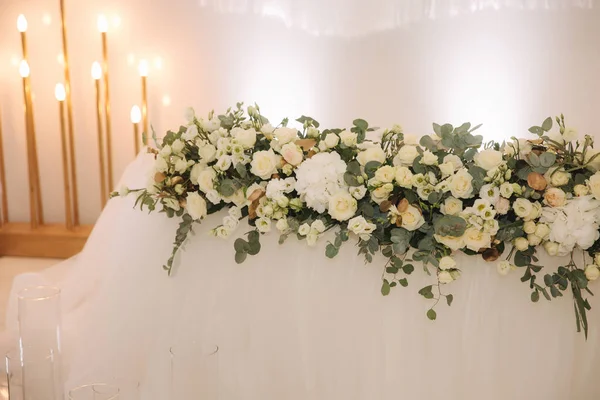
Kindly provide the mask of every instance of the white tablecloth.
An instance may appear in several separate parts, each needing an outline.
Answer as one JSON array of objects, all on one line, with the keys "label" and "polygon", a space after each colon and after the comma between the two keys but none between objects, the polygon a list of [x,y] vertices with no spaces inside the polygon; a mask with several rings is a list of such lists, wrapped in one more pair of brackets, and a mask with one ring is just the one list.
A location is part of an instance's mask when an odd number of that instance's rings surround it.
[{"label": "white tablecloth", "polygon": [[[593,299],[588,340],[576,332],[571,296],[531,304],[529,286],[520,282],[521,270],[501,277],[494,266],[477,257],[456,256],[463,273],[461,278],[443,288],[455,296],[451,307],[439,304],[437,321],[429,321],[424,315],[431,303],[416,292],[431,282],[418,265],[406,288],[395,288],[387,298],[380,295],[382,258],[366,266],[350,241],[333,261],[324,257],[325,238],[313,249],[292,237],[281,247],[274,232],[262,237],[262,251],[239,266],[234,261],[233,238],[226,240],[210,237],[207,230],[219,224],[222,215],[210,216],[196,231],[196,235],[187,244],[174,277],[167,277],[161,266],[169,256],[177,221],[158,213],[152,215],[132,209],[134,198],[111,199],[81,254],[41,274],[19,276],[12,291],[29,284],[42,282],[59,284],[63,291],[63,340],[68,372],[68,387],[117,375],[131,381],[142,381],[143,399],[164,400],[161,390],[168,377],[168,348],[174,342],[193,338],[218,344],[222,399],[353,399],[360,400],[379,399],[594,400],[600,398],[600,387],[596,379],[600,370],[600,308]],[[123,182],[133,187],[144,185],[150,156],[140,155],[123,176]],[[8,315],[9,332],[15,332],[16,308],[13,300]],[[542,257],[542,264],[554,269],[560,260]],[[242,226],[237,233],[248,232]]]}]

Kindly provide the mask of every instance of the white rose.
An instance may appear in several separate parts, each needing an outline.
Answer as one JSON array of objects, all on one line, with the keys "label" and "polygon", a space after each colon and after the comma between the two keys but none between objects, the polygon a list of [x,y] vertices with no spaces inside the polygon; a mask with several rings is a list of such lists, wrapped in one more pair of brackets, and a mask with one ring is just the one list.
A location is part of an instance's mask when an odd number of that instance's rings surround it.
[{"label": "white rose", "polygon": [[505,260],[501,260],[503,261],[498,262],[497,266],[497,270],[500,275],[507,275],[510,271],[512,268],[512,266],[509,261]]},{"label": "white rose", "polygon": [[456,198],[452,197],[448,197],[441,206],[440,209],[441,213],[447,215],[458,215],[463,209],[463,205],[462,201]]},{"label": "white rose", "polygon": [[393,185],[388,183],[381,186],[377,188],[371,192],[371,198],[375,203],[380,204],[389,198],[389,196],[393,190]]},{"label": "white rose", "polygon": [[234,128],[231,133],[233,137],[234,137],[238,144],[242,145],[245,149],[249,149],[254,147],[255,143],[256,143],[257,135],[256,131],[252,128],[248,129]]},{"label": "white rose", "polygon": [[322,220],[316,219],[311,225],[311,230],[315,230],[318,233],[322,233],[324,232],[326,228]]},{"label": "white rose", "polygon": [[174,154],[178,154],[182,152],[185,146],[183,142],[179,139],[177,139],[172,143],[171,148]]},{"label": "white rose", "polygon": [[588,182],[588,184],[590,191],[595,198],[600,200],[600,172],[596,172],[595,174],[591,176]]},{"label": "white rose", "polygon": [[263,135],[270,139],[272,138],[272,135],[274,131],[274,127],[269,123],[262,125],[261,129],[260,130]]},{"label": "white rose", "polygon": [[221,171],[226,171],[231,167],[232,163],[232,161],[231,156],[225,155],[218,159],[216,165],[215,163],[215,168],[216,168]]},{"label": "white rose", "polygon": [[456,264],[455,260],[451,257],[447,256],[443,257],[439,260],[439,268],[443,270],[447,270],[456,268]]},{"label": "white rose", "polygon": [[538,236],[543,239],[546,239],[548,236],[550,232],[550,228],[547,224],[541,223],[537,225],[535,232],[534,232],[536,236]]},{"label": "white rose", "polygon": [[529,245],[529,240],[523,237],[519,237],[515,239],[514,240],[513,244],[516,249],[520,251],[524,251],[528,249]]},{"label": "white rose", "polygon": [[[405,133],[403,136],[403,138],[404,144],[409,145],[415,145],[418,143],[418,139],[417,135],[413,134]],[[391,129],[394,131],[398,132],[402,132],[402,128],[398,129]]]},{"label": "white rose", "polygon": [[578,131],[575,129],[570,127],[566,127],[563,133],[563,140],[568,143],[574,141],[578,138]]},{"label": "white rose", "polygon": [[251,164],[251,172],[255,175],[263,179],[268,179],[277,172],[277,168],[280,163],[279,158],[273,151],[271,148],[267,151],[258,151],[253,154],[253,158]]},{"label": "white rose", "polygon": [[216,177],[216,172],[211,168],[207,168],[200,171],[197,176],[197,183],[199,187],[202,192],[207,193],[214,189],[214,181]]},{"label": "white rose", "polygon": [[444,157],[443,162],[444,163],[450,163],[454,166],[454,170],[457,170],[463,167],[463,164],[461,158],[453,154],[449,154]]},{"label": "white rose", "polygon": [[339,221],[345,221],[351,218],[355,213],[357,209],[357,202],[355,198],[351,196],[348,192],[344,191],[340,191],[329,198],[328,212],[331,217]]},{"label": "white rose", "polygon": [[159,157],[155,160],[154,164],[154,168],[156,172],[165,172],[168,170],[168,166],[167,162],[164,158],[160,157]]},{"label": "white rose", "polygon": [[518,198],[513,204],[513,208],[515,212],[515,213],[518,217],[525,218],[531,213],[533,209],[533,205],[532,204],[529,200],[522,198]]},{"label": "white rose", "polygon": [[440,163],[439,168],[442,174],[442,177],[446,177],[452,175],[455,169],[453,164],[449,162],[445,162],[441,164]]},{"label": "white rose", "polygon": [[542,240],[543,239],[534,234],[529,234],[527,237],[527,239],[529,243],[530,246],[536,246],[540,244]]},{"label": "white rose", "polygon": [[555,256],[558,254],[559,248],[559,244],[555,242],[549,241],[545,241],[547,242],[544,242],[543,246],[547,253],[551,256]]},{"label": "white rose", "polygon": [[510,208],[510,204],[509,200],[503,197],[500,197],[496,203],[494,204],[494,208],[495,208],[498,214],[503,215],[507,214]]},{"label": "white rose", "polygon": [[402,146],[396,155],[393,160],[393,165],[396,166],[404,165],[405,166],[411,166],[416,158],[419,154],[416,146],[412,145],[406,145]]},{"label": "white rose", "polygon": [[442,244],[454,251],[458,250],[464,247],[465,245],[463,238],[463,236],[459,237],[449,236],[442,236],[435,234],[434,233],[434,237],[437,242]]},{"label": "white rose", "polygon": [[294,143],[286,143],[281,149],[281,154],[286,162],[294,166],[298,165],[302,162],[303,158],[303,152],[301,148]]},{"label": "white rose", "polygon": [[186,131],[182,136],[183,140],[191,141],[195,139],[199,134],[197,126],[194,124],[192,124],[187,127]]},{"label": "white rose", "polygon": [[560,207],[566,204],[566,195],[564,191],[558,188],[553,187],[548,189],[544,194],[544,199],[546,203],[552,207]]},{"label": "white rose", "polygon": [[302,236],[306,236],[310,231],[310,225],[307,224],[307,223],[303,223],[298,229],[298,234]]},{"label": "white rose", "polygon": [[255,223],[255,225],[259,232],[264,233],[268,233],[271,229],[271,220],[267,218],[258,218]]},{"label": "white rose", "polygon": [[435,154],[428,150],[423,151],[422,159],[419,161],[423,164],[428,165],[437,165],[438,162],[438,158]]},{"label": "white rose", "polygon": [[356,146],[357,142],[357,133],[347,130],[343,130],[339,135],[340,138],[343,144],[348,147],[352,147]]},{"label": "white rose", "polygon": [[566,185],[569,181],[571,174],[567,172],[565,172],[563,168],[554,167],[556,168],[551,168],[543,175],[547,182],[549,182],[551,186],[559,187],[560,186]]},{"label": "white rose", "polygon": [[525,221],[536,219],[540,216],[542,211],[542,207],[540,203],[536,201],[537,202],[532,203],[532,209],[530,213],[527,217],[524,218]]},{"label": "white rose", "polygon": [[593,281],[597,280],[600,276],[600,270],[597,265],[591,264],[587,266],[586,265],[584,272],[586,277],[589,281]]},{"label": "white rose", "polygon": [[281,127],[274,130],[273,134],[281,146],[282,145],[294,141],[298,138],[298,132],[295,128]]},{"label": "white rose", "polygon": [[366,165],[369,161],[376,161],[382,164],[386,161],[386,155],[382,148],[379,145],[370,147],[360,152],[357,156],[357,160],[362,166]]},{"label": "white rose", "polygon": [[474,251],[478,251],[482,249],[491,247],[491,235],[478,229],[471,227],[466,230],[463,236],[464,243],[467,248]]},{"label": "white rose", "polygon": [[532,234],[535,233],[537,227],[534,221],[528,221],[524,223],[523,227],[523,231],[528,234]]},{"label": "white rose", "polygon": [[578,184],[574,186],[574,192],[575,196],[580,197],[585,196],[589,194],[589,190],[587,186],[582,184]]},{"label": "white rose", "polygon": [[211,162],[215,160],[216,158],[216,154],[217,150],[215,146],[211,144],[206,144],[205,146],[199,147],[198,152],[200,158],[200,162],[202,162],[206,164]]},{"label": "white rose", "polygon": [[399,214],[402,219],[401,223],[401,227],[409,231],[413,231],[419,229],[425,222],[425,221],[419,209],[411,205],[409,205],[405,211]]},{"label": "white rose", "polygon": [[205,192],[207,200],[211,202],[213,204],[219,204],[221,201],[222,200],[220,194],[214,189]]},{"label": "white rose", "polygon": [[450,283],[454,280],[450,272],[446,271],[440,271],[438,274],[438,281],[442,284],[446,284]]},{"label": "white rose", "polygon": [[375,173],[375,179],[383,183],[388,183],[393,181],[395,177],[396,173],[396,171],[394,167],[387,165],[379,168]]},{"label": "white rose", "polygon": [[175,210],[173,211],[178,211],[181,209],[179,201],[173,198],[172,198],[168,197],[170,198],[165,198],[163,199],[164,205],[168,208]]},{"label": "white rose", "polygon": [[207,205],[205,199],[197,192],[191,192],[187,194],[186,201],[186,208],[188,213],[192,218],[194,220],[199,220],[203,218],[207,215]]},{"label": "white rose", "polygon": [[503,162],[502,153],[498,151],[491,149],[486,149],[476,154],[474,157],[475,164],[487,171],[491,170],[500,166]]},{"label": "white rose", "polygon": [[505,198],[507,198],[507,199],[511,197],[514,191],[512,184],[509,183],[509,182],[505,182],[500,185],[500,195]]},{"label": "white rose", "polygon": [[328,148],[332,148],[338,145],[339,141],[339,137],[335,134],[334,133],[330,133],[328,134],[327,134],[324,140],[324,141]]},{"label": "white rose", "polygon": [[412,186],[412,181],[413,175],[412,173],[407,167],[403,166],[400,166],[396,167],[395,179],[398,185],[405,188],[411,188]]},{"label": "white rose", "polygon": [[276,228],[281,232],[283,233],[288,231],[289,229],[289,225],[286,217],[281,219],[279,219],[276,224]]},{"label": "white rose", "polygon": [[589,147],[586,150],[584,158],[584,163],[588,169],[594,172],[600,170],[600,155],[597,155],[600,151]]},{"label": "white rose", "polygon": [[174,167],[175,171],[176,171],[181,174],[185,172],[187,170],[188,166],[187,160],[183,158],[181,158],[177,160]]},{"label": "white rose", "polygon": [[453,196],[457,198],[468,198],[472,197],[473,192],[473,188],[472,183],[473,178],[466,169],[460,169],[455,175],[451,177],[449,184],[450,190]]},{"label": "white rose", "polygon": [[193,122],[195,118],[195,112],[193,108],[189,107],[187,108],[186,108],[184,112],[184,116],[185,120],[189,123],[193,123]]},{"label": "white rose", "polygon": [[350,194],[356,199],[358,200],[362,199],[365,195],[368,189],[364,186],[357,186],[355,187],[350,187],[349,190]]}]

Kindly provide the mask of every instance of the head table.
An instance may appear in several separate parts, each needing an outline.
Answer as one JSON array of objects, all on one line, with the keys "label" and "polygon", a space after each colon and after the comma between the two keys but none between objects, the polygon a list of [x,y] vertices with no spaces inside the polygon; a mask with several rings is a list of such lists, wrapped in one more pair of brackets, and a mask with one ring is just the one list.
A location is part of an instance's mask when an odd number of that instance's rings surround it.
[{"label": "head table", "polygon": [[[325,258],[326,236],[312,248],[292,237],[280,246],[275,231],[262,237],[262,251],[239,265],[234,262],[233,237],[225,240],[208,235],[209,230],[220,224],[222,215],[209,216],[197,229],[178,259],[175,275],[168,277],[161,267],[169,255],[177,222],[160,213],[149,215],[133,208],[134,196],[109,201],[82,253],[40,274],[19,275],[14,284],[7,319],[9,337],[17,330],[15,293],[24,286],[42,283],[58,285],[62,291],[64,363],[67,387],[117,377],[122,381],[141,382],[142,399],[164,400],[170,344],[185,340],[198,340],[219,345],[219,376],[221,399],[335,399],[354,400],[383,399],[590,400],[600,398],[597,375],[600,370],[600,307],[593,299],[588,340],[576,332],[572,300],[567,296],[547,302],[530,303],[528,286],[520,282],[520,270],[503,277],[497,273],[495,263],[488,263],[479,257],[456,256],[463,275],[444,289],[454,294],[453,305],[439,304],[437,321],[429,321],[424,314],[431,304],[416,292],[432,281],[417,264],[406,288],[398,288],[385,298],[380,293],[383,259],[375,258],[372,264],[366,264],[349,241],[334,260]],[[143,153],[128,168],[121,183],[133,188],[145,186],[153,157]],[[550,270],[557,267],[562,260],[541,255],[540,263]],[[248,231],[240,227],[236,233],[240,236]]]}]

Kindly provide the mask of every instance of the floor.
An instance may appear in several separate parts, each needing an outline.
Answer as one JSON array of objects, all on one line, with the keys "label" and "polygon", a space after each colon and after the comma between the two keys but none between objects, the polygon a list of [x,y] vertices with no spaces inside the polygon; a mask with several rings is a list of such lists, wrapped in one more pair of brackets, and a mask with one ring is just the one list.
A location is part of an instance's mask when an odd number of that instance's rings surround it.
[{"label": "floor", "polygon": [[56,259],[24,258],[26,257],[0,257],[0,330],[4,328],[6,308],[11,287],[14,277],[20,274],[28,272],[35,272],[40,271],[61,261]]}]

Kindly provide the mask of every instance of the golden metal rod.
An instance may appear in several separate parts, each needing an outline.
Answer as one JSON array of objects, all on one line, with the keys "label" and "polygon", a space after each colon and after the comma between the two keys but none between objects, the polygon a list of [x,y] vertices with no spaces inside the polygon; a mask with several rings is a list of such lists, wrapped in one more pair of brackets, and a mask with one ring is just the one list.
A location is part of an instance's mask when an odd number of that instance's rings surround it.
[{"label": "golden metal rod", "polygon": [[103,64],[103,68],[104,74],[103,78],[104,82],[104,94],[105,108],[104,106],[106,125],[106,144],[107,166],[107,173],[108,191],[113,190],[113,184],[112,153],[112,144],[111,146],[112,139],[111,135],[110,106],[109,76],[108,63],[107,36],[106,32],[101,32],[102,40]]},{"label": "golden metal rod", "polygon": [[101,206],[103,209],[107,200],[108,194],[107,196],[106,181],[104,159],[105,159],[104,150],[104,142],[102,124],[102,108],[100,92],[100,81],[95,79],[95,84],[97,111],[97,119],[98,141],[99,158],[100,178]]},{"label": "golden metal rod", "polygon": [[4,155],[3,142],[2,123],[1,112],[0,114],[0,190],[2,191],[1,196],[1,204],[0,202],[1,209],[0,222],[0,226],[8,222],[8,207],[7,192],[6,179],[5,168]]},{"label": "golden metal rod", "polygon": [[28,88],[27,92],[29,105],[28,112],[30,123],[31,136],[33,169],[34,174],[36,202],[36,210],[38,219],[37,220],[40,225],[44,224],[43,206],[41,194],[40,176],[38,159],[37,144],[35,125],[34,114],[31,90],[30,78],[28,76],[27,81]]},{"label": "golden metal rod", "polygon": [[30,223],[32,228],[38,228],[38,223],[36,209],[36,203],[35,188],[33,174],[33,169],[34,169],[32,161],[31,131],[29,115],[29,105],[27,91],[28,93],[27,78],[23,76],[23,84],[24,106],[25,115],[26,137],[28,172],[29,191],[30,213]]},{"label": "golden metal rod", "polygon": [[23,57],[24,60],[28,61],[27,42],[26,36],[26,32],[24,31],[22,32],[20,32],[21,37],[21,41]]},{"label": "golden metal rod", "polygon": [[64,186],[65,208],[65,220],[67,229],[71,230],[73,227],[73,220],[71,198],[71,190],[70,186],[68,152],[68,147],[67,136],[65,128],[65,120],[64,116],[65,112],[64,101],[59,101],[60,126],[62,150],[63,172]]},{"label": "golden metal rod", "polygon": [[73,118],[70,75],[69,61],[67,46],[66,22],[64,0],[60,0],[60,8],[62,27],[62,41],[63,49],[64,71],[65,90],[66,94],[67,115],[69,148],[71,184],[71,189],[73,224],[75,226],[80,226],[79,207],[77,185],[77,178],[75,154],[74,129]]},{"label": "golden metal rod", "polygon": [[137,123],[133,123],[134,133],[134,145],[136,157],[139,153],[140,149],[139,127],[139,124]]},{"label": "golden metal rod", "polygon": [[[141,77],[142,95],[142,115],[143,127],[143,131],[147,136],[148,134],[148,128],[147,105],[147,79],[146,75]],[[138,152],[136,150],[136,156]]]}]

